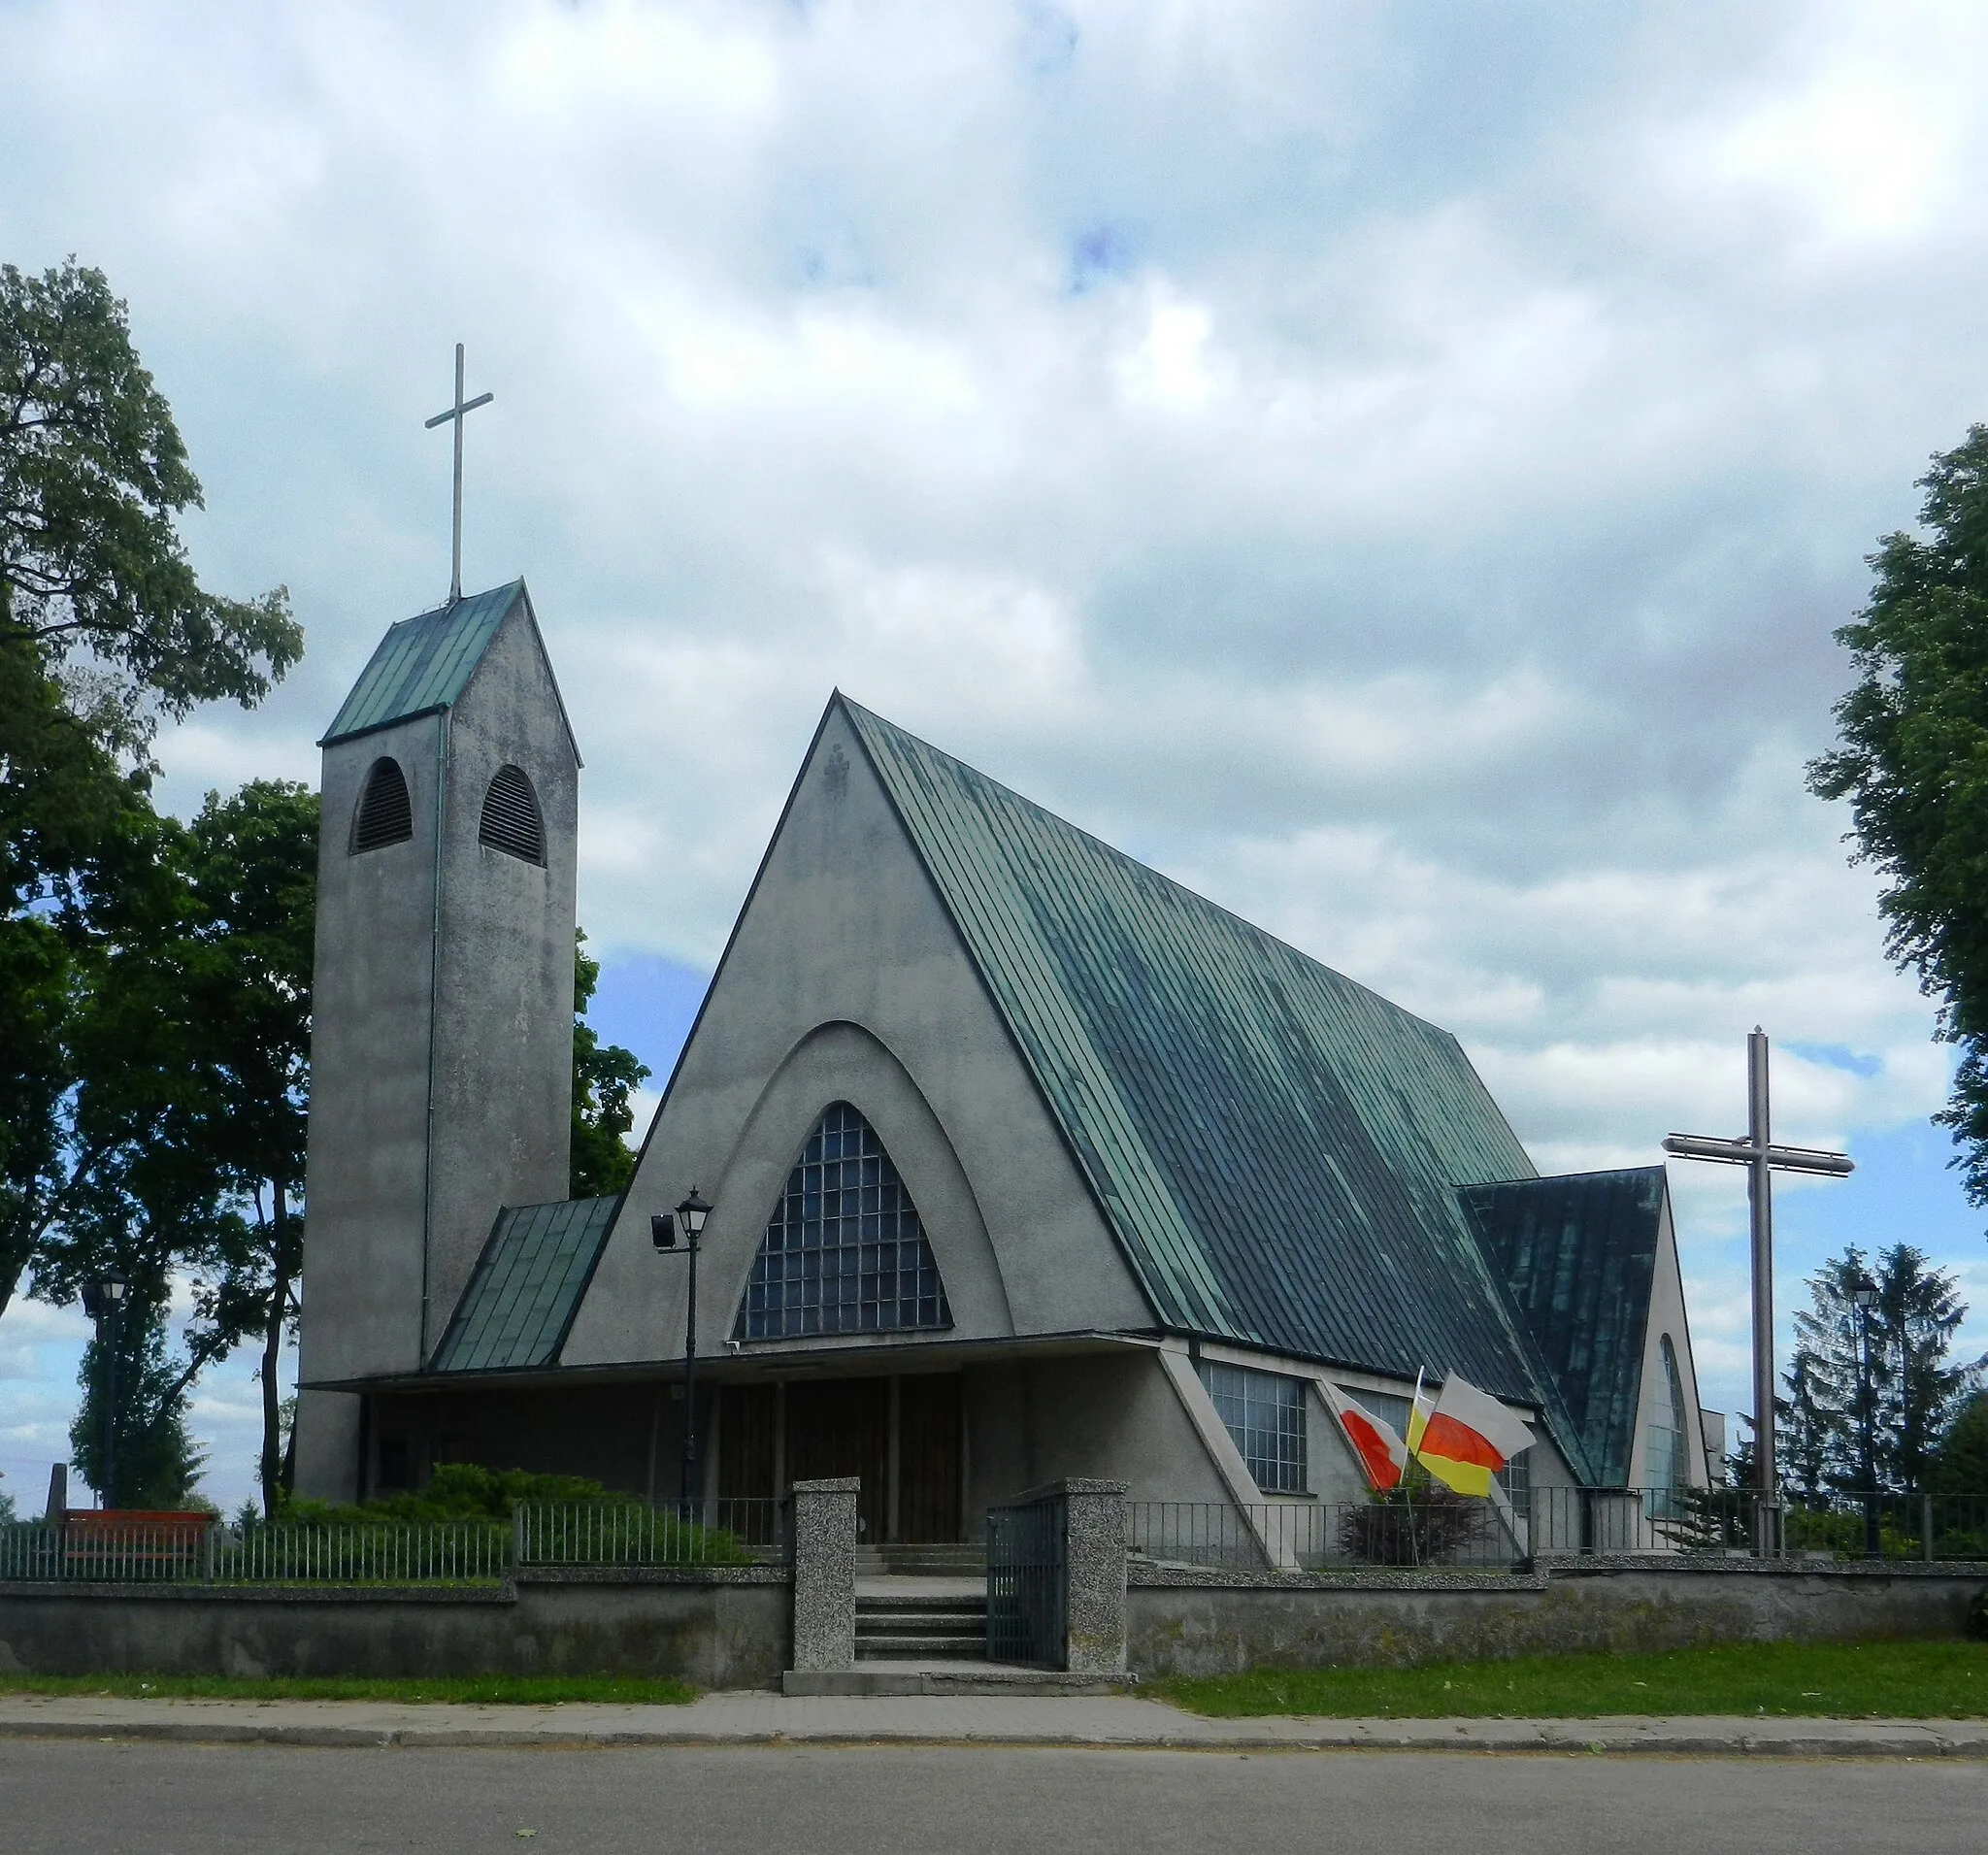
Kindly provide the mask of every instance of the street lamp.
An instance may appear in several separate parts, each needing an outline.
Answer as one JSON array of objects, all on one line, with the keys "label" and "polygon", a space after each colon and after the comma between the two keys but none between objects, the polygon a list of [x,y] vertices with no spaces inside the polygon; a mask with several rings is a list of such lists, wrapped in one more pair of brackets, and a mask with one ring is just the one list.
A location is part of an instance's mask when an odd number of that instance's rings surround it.
[{"label": "street lamp", "polygon": [[1865,1488],[1865,1543],[1867,1557],[1874,1559],[1881,1555],[1881,1539],[1875,1474],[1870,1318],[1879,1300],[1879,1287],[1868,1275],[1860,1272],[1851,1284],[1851,1298],[1858,1313],[1860,1340],[1860,1394],[1862,1473]]},{"label": "street lamp", "polygon": [[658,1213],[651,1217],[652,1243],[658,1252],[675,1249],[680,1232],[688,1256],[688,1269],[684,1391],[685,1408],[679,1507],[684,1522],[692,1519],[697,1494],[695,1394],[697,1263],[701,1237],[712,1209],[694,1184],[688,1196],[677,1206],[674,1213]]},{"label": "street lamp", "polygon": [[114,1268],[83,1287],[82,1298],[84,1313],[98,1324],[98,1344],[103,1358],[103,1461],[99,1507],[108,1509],[116,1507],[116,1353],[118,1314],[129,1288],[128,1278]]}]

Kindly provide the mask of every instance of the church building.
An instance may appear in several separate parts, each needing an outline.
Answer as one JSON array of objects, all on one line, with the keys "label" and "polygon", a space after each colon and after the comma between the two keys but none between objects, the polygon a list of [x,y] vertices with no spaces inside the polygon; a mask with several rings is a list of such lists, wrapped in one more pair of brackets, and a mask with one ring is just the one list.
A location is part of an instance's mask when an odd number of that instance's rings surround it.
[{"label": "church building", "polygon": [[574,1474],[656,1499],[674,1498],[684,1425],[685,1255],[653,1245],[650,1221],[698,1189],[712,1207],[699,1249],[695,1431],[706,1496],[773,1496],[800,1477],[855,1474],[869,1542],[973,1541],[989,1507],[1058,1475],[1122,1479],[1136,1502],[1304,1503],[1359,1499],[1365,1481],[1324,1401],[1330,1383],[1400,1422],[1418,1375],[1460,1374],[1514,1409],[1537,1440],[1509,1472],[1515,1507],[1545,1484],[1663,1489],[1706,1481],[1708,1460],[1663,1168],[1541,1177],[1452,1036],[1147,868],[837,692],[830,697],[622,1198],[567,1198],[579,751],[522,580],[392,626],[325,734],[298,1451],[299,1493],[344,1502],[417,1485],[444,1461]]}]

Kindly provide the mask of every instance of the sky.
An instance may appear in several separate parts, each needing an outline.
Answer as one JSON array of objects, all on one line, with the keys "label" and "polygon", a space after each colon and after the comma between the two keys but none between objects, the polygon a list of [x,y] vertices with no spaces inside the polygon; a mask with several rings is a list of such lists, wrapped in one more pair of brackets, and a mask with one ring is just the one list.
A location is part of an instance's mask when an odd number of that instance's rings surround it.
[{"label": "sky", "polygon": [[[315,778],[315,741],[386,625],[439,601],[447,586],[449,437],[422,423],[450,400],[453,343],[493,403],[467,421],[465,583],[527,576],[584,754],[580,917],[605,966],[597,1021],[664,1075],[833,686],[1456,1033],[1543,1171],[1653,1162],[1665,1132],[1740,1129],[1745,1031],[1773,1036],[1778,1134],[1854,1154],[1853,1178],[1787,1187],[1779,1203],[1782,1328],[1807,1271],[1845,1242],[1920,1243],[1978,1304],[1961,1344],[1988,1352],[1988,1249],[1930,1124],[1949,1074],[1928,1002],[1882,959],[1875,875],[1847,861],[1844,813],[1804,790],[1849,669],[1831,634],[1859,609],[1876,538],[1914,522],[1925,463],[1988,414],[1988,12],[1964,5],[1245,0],[368,4],[0,0],[0,260],[37,271],[73,254],[107,271],[207,488],[183,537],[208,583],[242,596],[283,582],[309,634],[307,658],[256,712],[208,708],[162,737],[163,802],[182,812],[250,777]],[[1678,1162],[1671,1170],[1705,1402],[1746,1408],[1746,1262],[1740,1176]],[[0,1482],[37,1506],[74,1407],[81,1315],[23,1302],[0,1318]],[[240,1362],[202,1383],[193,1413],[223,1506],[248,1492],[258,1393]]]}]

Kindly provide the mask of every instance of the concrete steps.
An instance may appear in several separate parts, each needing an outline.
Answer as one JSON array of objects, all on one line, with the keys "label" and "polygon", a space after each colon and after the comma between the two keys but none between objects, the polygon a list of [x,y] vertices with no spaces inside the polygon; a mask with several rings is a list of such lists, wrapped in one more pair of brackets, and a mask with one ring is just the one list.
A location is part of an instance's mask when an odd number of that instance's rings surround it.
[{"label": "concrete steps", "polygon": [[986,1607],[984,1593],[973,1597],[954,1592],[872,1594],[859,1590],[856,1598],[855,1653],[858,1662],[961,1661],[984,1663],[986,1656]]},{"label": "concrete steps", "polygon": [[860,1579],[889,1576],[985,1577],[984,1547],[974,1544],[891,1544],[878,1547],[858,1547],[856,1554],[856,1576]]}]

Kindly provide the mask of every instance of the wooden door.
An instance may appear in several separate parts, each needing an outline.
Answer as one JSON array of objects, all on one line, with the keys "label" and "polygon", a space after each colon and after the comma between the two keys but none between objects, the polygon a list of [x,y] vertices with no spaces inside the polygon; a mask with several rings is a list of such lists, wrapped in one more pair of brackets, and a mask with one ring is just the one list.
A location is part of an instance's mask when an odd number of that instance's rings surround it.
[{"label": "wooden door", "polygon": [[856,1475],[862,1479],[858,1499],[859,1544],[878,1547],[885,1541],[888,1506],[889,1438],[889,1379],[864,1379],[790,1380],[786,1387],[786,1474],[789,1481]]},{"label": "wooden door", "polygon": [[905,1376],[901,1379],[899,1405],[900,1537],[909,1543],[957,1542],[962,1538],[961,1381],[957,1374]]}]

